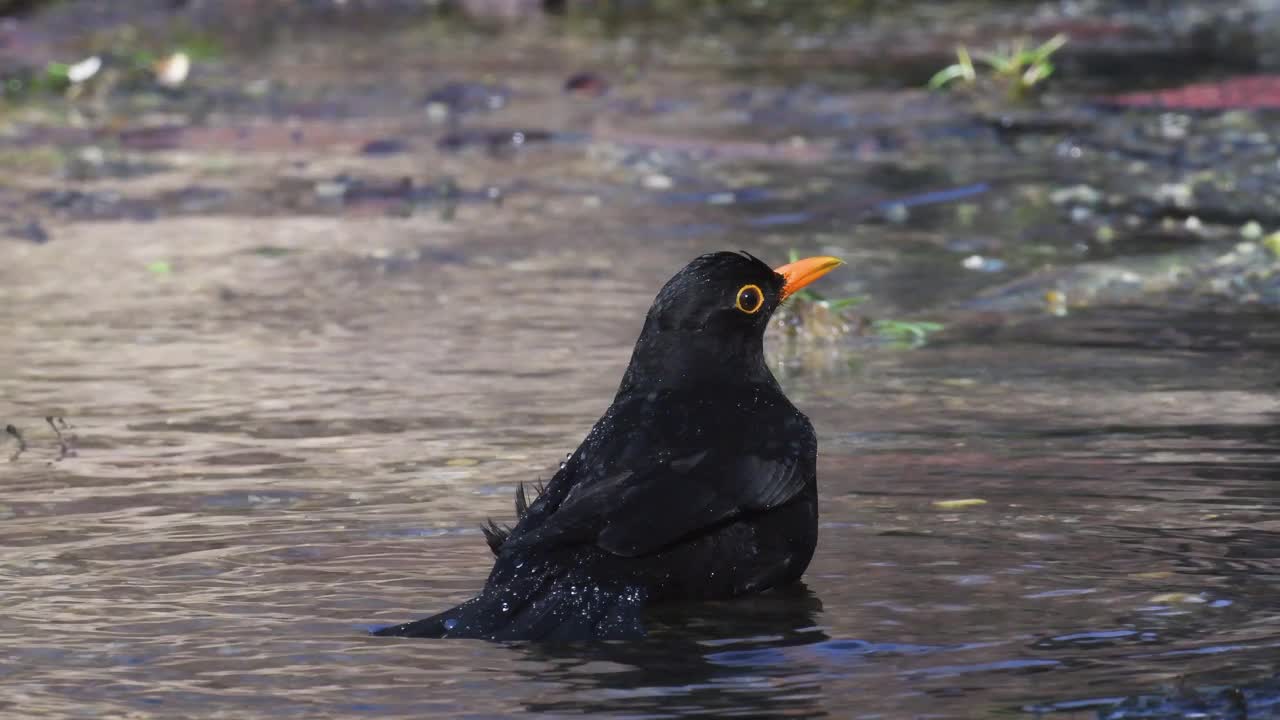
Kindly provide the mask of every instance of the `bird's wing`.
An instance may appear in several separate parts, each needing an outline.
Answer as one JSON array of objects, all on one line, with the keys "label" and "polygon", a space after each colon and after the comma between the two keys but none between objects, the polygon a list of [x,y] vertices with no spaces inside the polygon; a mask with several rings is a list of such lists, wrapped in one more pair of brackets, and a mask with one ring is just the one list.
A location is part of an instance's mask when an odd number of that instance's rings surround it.
[{"label": "bird's wing", "polygon": [[688,448],[670,458],[626,457],[601,469],[601,476],[575,485],[539,527],[518,538],[518,546],[591,542],[612,554],[629,557],[642,556],[719,525],[740,514],[781,506],[799,494],[812,479],[817,447],[806,418],[797,414],[752,443],[718,443],[707,449]]},{"label": "bird's wing", "polygon": [[[593,486],[590,491],[608,494],[603,514],[603,527],[596,540],[598,547],[618,555],[632,557],[649,554],[684,538],[710,529],[742,513],[771,509],[784,504],[803,491],[813,465],[797,454],[775,455],[743,454],[726,457],[721,453],[703,451],[654,468],[646,475],[634,475],[608,487]],[[561,511],[573,508],[567,502]]]}]

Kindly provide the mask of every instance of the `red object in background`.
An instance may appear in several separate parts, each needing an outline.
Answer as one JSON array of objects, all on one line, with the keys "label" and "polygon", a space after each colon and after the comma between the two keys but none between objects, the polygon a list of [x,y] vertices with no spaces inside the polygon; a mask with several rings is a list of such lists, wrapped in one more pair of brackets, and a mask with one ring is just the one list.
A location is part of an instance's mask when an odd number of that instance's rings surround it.
[{"label": "red object in background", "polygon": [[1104,104],[1126,107],[1142,108],[1188,110],[1271,109],[1280,109],[1280,75],[1257,75],[1253,76],[1238,76],[1217,81],[1193,84],[1171,89],[1128,93],[1106,96],[1101,99]]},{"label": "red object in background", "polygon": [[602,77],[592,72],[581,72],[571,76],[566,80],[564,88],[566,92],[588,96],[598,97],[606,94],[609,89],[609,83]]}]

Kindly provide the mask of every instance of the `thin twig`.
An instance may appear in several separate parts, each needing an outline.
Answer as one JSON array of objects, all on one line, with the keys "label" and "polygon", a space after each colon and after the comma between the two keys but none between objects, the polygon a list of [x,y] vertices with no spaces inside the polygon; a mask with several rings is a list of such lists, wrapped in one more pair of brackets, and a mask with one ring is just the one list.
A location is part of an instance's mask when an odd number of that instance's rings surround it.
[{"label": "thin twig", "polygon": [[45,420],[54,432],[57,438],[59,446],[59,454],[57,460],[62,460],[68,457],[74,457],[76,453],[70,442],[64,436],[59,426],[60,423],[61,428],[70,429],[70,427],[62,417],[46,416]]}]

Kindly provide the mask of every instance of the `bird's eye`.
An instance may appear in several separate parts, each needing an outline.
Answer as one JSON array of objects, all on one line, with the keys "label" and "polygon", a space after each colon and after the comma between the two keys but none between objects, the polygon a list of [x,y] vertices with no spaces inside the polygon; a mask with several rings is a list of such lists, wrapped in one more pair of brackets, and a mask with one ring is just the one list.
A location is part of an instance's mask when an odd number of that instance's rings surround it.
[{"label": "bird's eye", "polygon": [[739,310],[747,314],[753,314],[760,310],[764,302],[764,297],[760,287],[751,283],[740,288],[737,292],[735,307]]}]

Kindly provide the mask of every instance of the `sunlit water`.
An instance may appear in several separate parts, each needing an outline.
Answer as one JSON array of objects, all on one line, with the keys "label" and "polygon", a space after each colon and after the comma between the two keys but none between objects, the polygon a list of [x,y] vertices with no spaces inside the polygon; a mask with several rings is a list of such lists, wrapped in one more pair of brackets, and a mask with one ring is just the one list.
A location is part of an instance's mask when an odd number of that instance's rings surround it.
[{"label": "sunlit water", "polygon": [[[381,211],[293,213],[288,202],[265,219],[225,216],[58,224],[47,246],[0,240],[0,423],[15,425],[28,447],[6,436],[0,464],[0,712],[31,716],[228,717],[502,717],[530,710],[565,716],[1011,717],[1042,712],[1089,718],[1137,695],[1213,700],[1219,685],[1245,686],[1252,718],[1276,715],[1274,681],[1280,648],[1280,329],[1273,311],[1181,309],[1154,303],[1073,311],[1068,317],[938,314],[950,327],[914,351],[854,340],[785,352],[775,336],[770,349],[787,394],[813,419],[820,438],[821,541],[803,587],[735,602],[656,612],[647,641],[586,649],[369,638],[368,628],[420,617],[465,599],[481,586],[491,561],[479,523],[510,518],[515,484],[548,477],[609,402],[652,294],[668,276],[700,251],[743,247],[781,263],[789,247],[842,254],[851,264],[822,282],[832,296],[867,292],[890,315],[947,307],[991,280],[960,268],[976,237],[996,247],[1057,218],[1043,208],[1011,213],[1009,191],[983,187],[963,231],[948,212],[915,211],[904,225],[858,224],[861,211],[829,215],[861,196],[925,193],[1023,169],[999,151],[984,169],[899,176],[849,155],[830,165],[757,166],[759,146],[730,146],[730,155],[614,158],[598,147],[533,148],[511,157],[435,154],[430,134],[405,157],[332,159],[324,148],[281,153],[291,162],[308,152],[313,180],[349,167],[387,177],[418,171],[422,154],[472,188],[493,182],[515,189],[503,207],[464,204],[450,222],[431,211],[385,218]],[[566,110],[555,75],[538,79],[507,120],[594,127],[579,105]],[[257,197],[257,172],[291,173],[268,154],[245,157],[229,193]],[[686,98],[671,117],[645,103],[641,114],[662,132],[696,125],[705,106]],[[726,87],[710,86],[716,122],[749,129]],[[879,116],[884,126],[937,109],[916,97],[905,114]],[[711,79],[652,78],[694,96]],[[634,108],[609,99],[594,111],[626,119]],[[846,120],[856,102],[813,96]],[[44,416],[65,417],[62,446]],[[159,216],[204,213],[161,206]]]}]

